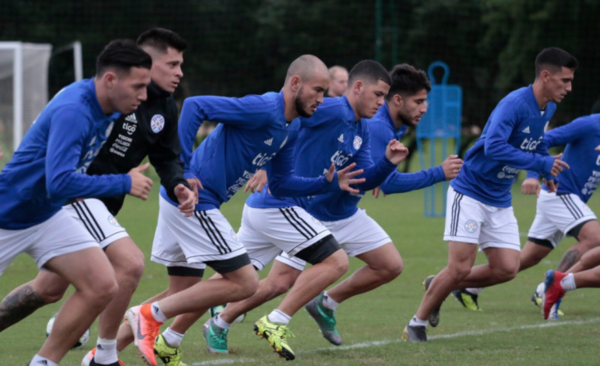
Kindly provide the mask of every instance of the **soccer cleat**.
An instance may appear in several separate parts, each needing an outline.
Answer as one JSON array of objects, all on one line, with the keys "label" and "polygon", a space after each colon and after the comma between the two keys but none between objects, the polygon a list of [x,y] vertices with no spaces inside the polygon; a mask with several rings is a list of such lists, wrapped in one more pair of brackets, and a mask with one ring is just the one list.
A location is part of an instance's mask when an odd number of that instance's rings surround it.
[{"label": "soccer cleat", "polygon": [[286,325],[270,322],[267,316],[264,316],[254,324],[254,330],[257,335],[264,339],[266,339],[276,353],[287,360],[295,360],[295,354],[288,344],[286,339],[294,336]]},{"label": "soccer cleat", "polygon": [[[440,314],[441,306],[433,310],[428,319],[429,323],[432,327],[436,327],[439,323],[440,319]],[[435,276],[436,275],[431,275],[426,278],[422,283],[423,289],[425,291],[427,291],[429,287]]]},{"label": "soccer cleat", "polygon": [[209,318],[202,328],[203,334],[205,339],[207,343],[207,348],[210,353],[227,354],[228,350],[227,339],[228,329],[222,328],[216,325],[213,318]]},{"label": "soccer cleat", "polygon": [[451,293],[455,298],[458,301],[467,309],[475,311],[481,311],[481,310],[478,304],[478,295],[472,294],[465,290],[456,290]]},{"label": "soccer cleat", "polygon": [[[552,270],[548,270],[546,274],[545,283],[545,294],[542,307],[543,311],[544,319],[548,319],[551,314],[551,311],[554,305],[557,304],[556,310],[558,309],[558,305],[561,298],[565,295],[565,291],[562,288],[560,281],[568,274]],[[556,311],[554,311],[555,314],[553,319],[558,319],[558,315]]]},{"label": "soccer cleat", "polygon": [[309,314],[317,323],[324,338],[334,345],[338,346],[342,344],[342,340],[341,337],[335,328],[336,322],[334,315],[335,311],[323,306],[323,295],[322,293],[305,305],[305,308]]},{"label": "soccer cleat", "polygon": [[413,326],[407,325],[404,329],[401,338],[403,341],[418,342],[427,342],[426,327],[424,326]]},{"label": "soccer cleat", "polygon": [[127,311],[126,316],[133,332],[135,344],[139,351],[145,363],[150,366],[157,366],[154,350],[155,340],[159,335],[161,323],[156,321],[152,315],[151,304],[147,304],[145,305],[133,307]]},{"label": "soccer cleat", "polygon": [[[93,349],[86,354],[82,360],[81,366],[92,366],[101,365],[95,362],[94,358],[96,351],[96,347],[93,348]],[[107,366],[123,366],[126,364],[119,359],[118,362]]]},{"label": "soccer cleat", "polygon": [[181,351],[180,347],[172,347],[168,345],[161,333],[156,339],[154,347],[154,354],[167,366],[188,366],[181,361]]},{"label": "soccer cleat", "polygon": [[[534,292],[531,298],[532,303],[537,306],[537,307],[542,308],[543,299],[544,299],[545,284],[543,281]],[[559,319],[557,318],[564,316],[564,314],[556,305],[556,309],[552,310],[551,311],[551,315],[555,312],[555,319]],[[559,306],[560,302],[560,300],[558,304]]]}]

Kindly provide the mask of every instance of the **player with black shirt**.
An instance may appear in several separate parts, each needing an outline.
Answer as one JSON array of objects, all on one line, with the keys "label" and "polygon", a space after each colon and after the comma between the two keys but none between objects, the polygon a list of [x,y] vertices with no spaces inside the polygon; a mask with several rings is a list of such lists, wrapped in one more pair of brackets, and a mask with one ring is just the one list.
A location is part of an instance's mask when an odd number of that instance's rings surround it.
[{"label": "player with black shirt", "polygon": [[[179,210],[188,216],[193,213],[197,197],[189,187],[192,183],[194,192],[200,184],[197,180],[189,183],[183,178],[183,166],[179,159],[180,147],[177,132],[178,114],[176,105],[171,95],[176,88],[182,75],[183,52],[187,47],[186,41],[174,32],[164,29],[156,28],[143,33],[137,40],[138,45],[152,57],[151,82],[147,89],[147,98],[134,113],[123,115],[116,121],[108,139],[88,169],[86,174],[97,175],[127,173],[134,168],[141,172],[148,168],[148,164],[138,167],[146,156],[155,168],[171,200],[180,203]],[[144,255],[114,217],[122,207],[125,195],[106,198],[78,200],[64,207],[70,214],[84,225],[104,250],[114,268],[119,287],[118,294],[100,315],[98,344],[95,350],[84,357],[82,365],[119,365],[116,347],[116,337],[119,326],[144,269]],[[50,271],[40,271],[37,278],[13,290],[0,304],[0,331],[19,321],[43,306],[60,300],[69,285],[65,280]]]}]

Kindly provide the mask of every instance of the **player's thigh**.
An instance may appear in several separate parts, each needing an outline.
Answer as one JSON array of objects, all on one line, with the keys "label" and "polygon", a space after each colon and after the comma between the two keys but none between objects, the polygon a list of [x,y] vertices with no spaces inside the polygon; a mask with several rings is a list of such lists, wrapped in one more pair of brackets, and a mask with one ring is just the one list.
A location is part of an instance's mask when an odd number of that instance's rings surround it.
[{"label": "player's thigh", "polygon": [[487,258],[490,268],[503,272],[510,273],[516,273],[519,267],[520,263],[520,251],[509,248],[505,248],[489,247],[482,250]]},{"label": "player's thigh", "polygon": [[478,250],[478,246],[473,243],[453,241],[448,241],[448,267],[452,267],[462,271],[470,271],[470,269],[473,265],[475,261]]},{"label": "player's thigh", "polygon": [[[511,249],[520,253],[521,248],[518,224],[512,207],[500,208],[488,206],[486,208],[484,224],[481,229],[480,240],[480,247],[483,251],[488,248],[494,248]],[[512,253],[511,257],[515,257],[515,253]],[[516,258],[520,257],[517,252]]]},{"label": "player's thigh", "polygon": [[391,242],[367,252],[356,256],[368,265],[371,269],[378,270],[393,270],[400,271],[402,268],[402,259],[396,247]]},{"label": "player's thigh", "polygon": [[588,242],[593,243],[593,247],[600,245],[600,226],[597,220],[591,220],[586,222],[585,222],[579,231],[577,235],[577,239],[581,242],[585,241]]},{"label": "player's thigh", "polygon": [[[260,229],[255,229],[252,221],[259,220],[267,220],[264,214],[263,216],[264,210],[258,209],[253,209],[246,205],[243,212],[241,227],[237,234],[238,238],[243,244],[246,249],[251,262],[258,272],[260,271],[271,262],[283,251],[267,238],[263,234]],[[251,217],[256,214],[259,217]],[[268,222],[263,225],[268,225]]]},{"label": "player's thigh", "polygon": [[520,255],[520,260],[522,264],[526,263],[528,264],[532,262],[537,263],[548,255],[554,248],[549,242],[535,242],[530,239],[536,240],[537,239],[530,238],[526,243],[523,248]]},{"label": "player's thigh", "polygon": [[44,298],[49,297],[60,298],[66,291],[69,285],[69,282],[59,275],[55,273],[45,269],[41,269],[36,277],[32,283],[32,285],[36,293]]},{"label": "player's thigh", "polygon": [[144,268],[144,256],[142,252],[129,236],[125,236],[113,242],[104,249],[106,254],[117,273],[129,273],[133,275],[140,275]]}]

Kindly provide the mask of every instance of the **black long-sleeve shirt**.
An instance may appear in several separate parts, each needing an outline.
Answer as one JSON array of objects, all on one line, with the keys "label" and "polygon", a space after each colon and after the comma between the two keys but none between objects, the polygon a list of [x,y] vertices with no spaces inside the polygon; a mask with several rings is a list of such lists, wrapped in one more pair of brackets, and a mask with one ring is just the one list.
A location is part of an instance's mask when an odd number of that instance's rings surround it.
[{"label": "black long-sleeve shirt", "polygon": [[[183,176],[183,166],[180,160],[181,149],[178,137],[178,113],[176,104],[171,95],[153,82],[147,88],[148,95],[147,100],[142,103],[135,112],[128,115],[123,115],[115,122],[112,132],[101,150],[88,169],[87,174],[94,175],[127,173],[133,168],[139,166],[143,159],[147,156],[159,175],[161,183],[165,188],[171,199],[177,202],[174,192],[175,186],[181,183],[190,188]],[[117,215],[123,204],[126,195],[100,198],[113,215]]]}]

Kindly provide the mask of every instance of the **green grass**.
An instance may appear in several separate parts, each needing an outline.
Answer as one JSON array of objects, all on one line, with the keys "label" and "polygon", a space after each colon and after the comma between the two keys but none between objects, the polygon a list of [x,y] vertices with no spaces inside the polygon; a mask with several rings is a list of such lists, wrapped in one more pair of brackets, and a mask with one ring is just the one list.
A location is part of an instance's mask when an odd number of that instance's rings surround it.
[{"label": "green grass", "polygon": [[[361,348],[332,348],[321,336],[316,325],[302,309],[294,318],[290,327],[297,336],[290,341],[298,356],[294,363],[300,365],[515,365],[588,365],[597,364],[597,350],[600,333],[597,297],[592,290],[579,290],[568,294],[562,308],[567,316],[554,327],[538,327],[546,324],[529,299],[546,270],[557,267],[563,252],[575,241],[569,239],[538,266],[522,273],[512,282],[485,290],[480,297],[481,312],[471,312],[463,309],[458,302],[448,298],[442,310],[440,326],[429,330],[429,337],[456,336],[434,339],[426,344],[409,344],[398,342],[403,328],[415,312],[422,298],[421,280],[428,275],[436,273],[446,264],[447,254],[446,244],[442,240],[444,219],[423,217],[423,192],[414,192],[408,194],[389,196],[375,200],[369,193],[360,205],[389,233],[404,259],[404,273],[394,281],[376,290],[349,300],[337,309],[338,327],[346,346],[367,343]],[[273,365],[282,363],[265,342],[253,334],[252,323],[275,307],[280,299],[276,299],[249,313],[244,323],[234,325],[229,336],[231,355],[217,356],[208,354],[201,333],[201,326],[206,316],[186,335],[183,344],[184,360],[188,365],[221,360],[234,360],[233,364]],[[0,365],[23,365],[34,355],[44,341],[46,321],[60,308],[60,303],[43,308],[25,320],[0,334]],[[129,197],[118,219],[127,229],[136,242],[149,257],[157,216],[157,186],[147,203]],[[4,296],[14,287],[33,278],[37,272],[33,260],[21,255],[7,270],[0,280],[0,296]],[[147,268],[132,303],[137,303],[163,290],[168,283],[165,268],[147,260]],[[526,234],[535,214],[535,198],[522,195],[515,190],[514,206],[521,232]],[[236,229],[239,225],[245,195],[241,193],[231,202],[223,206],[222,211]],[[70,352],[61,365],[79,365],[82,357],[93,345],[97,336],[97,326],[93,325],[91,341],[84,350]],[[134,348],[130,347],[120,356],[129,365],[143,365]],[[351,273],[362,265],[360,261],[351,258]],[[590,205],[595,212],[600,207],[593,199]],[[388,341],[382,345],[368,344],[376,341]],[[478,263],[486,262],[484,256],[479,254]],[[482,334],[464,334],[478,331]],[[516,329],[532,325],[527,329]],[[266,269],[260,276],[266,276]]]}]

